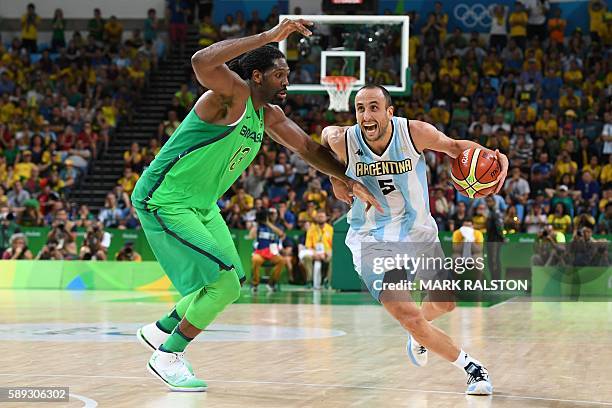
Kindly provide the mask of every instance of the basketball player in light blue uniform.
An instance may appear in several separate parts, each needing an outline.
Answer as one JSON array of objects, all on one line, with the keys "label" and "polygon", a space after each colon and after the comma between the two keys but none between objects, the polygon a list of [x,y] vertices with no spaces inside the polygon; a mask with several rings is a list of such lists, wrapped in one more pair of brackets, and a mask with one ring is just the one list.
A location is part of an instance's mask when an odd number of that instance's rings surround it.
[{"label": "basketball player in light blue uniform", "polygon": [[[343,186],[332,178],[335,196],[353,205],[347,217],[350,227],[345,242],[352,252],[354,266],[371,293],[409,333],[407,349],[411,361],[419,367],[427,363],[427,350],[432,350],[467,373],[467,395],[491,395],[493,388],[484,365],[459,348],[447,334],[431,324],[434,319],[455,308],[454,301],[424,301],[421,308],[411,299],[409,290],[381,290],[381,281],[399,273],[407,281],[413,280],[415,275],[407,270],[391,270],[387,272],[373,271],[371,267],[362,268],[362,259],[388,255],[390,243],[417,243],[434,249],[437,254],[440,248],[436,223],[430,213],[424,149],[443,152],[456,159],[464,150],[474,147],[488,150],[472,141],[450,139],[428,123],[393,116],[393,108],[390,95],[384,87],[376,85],[366,85],[358,91],[355,98],[356,124],[349,127],[330,126],[325,128],[322,135],[323,144],[331,148],[346,166],[346,175],[365,184],[383,206],[383,213],[377,213],[360,200],[345,192]],[[502,170],[498,178],[498,191],[507,175],[508,161],[506,156],[496,151]],[[422,276],[416,270],[416,276],[425,279],[432,277]]]}]

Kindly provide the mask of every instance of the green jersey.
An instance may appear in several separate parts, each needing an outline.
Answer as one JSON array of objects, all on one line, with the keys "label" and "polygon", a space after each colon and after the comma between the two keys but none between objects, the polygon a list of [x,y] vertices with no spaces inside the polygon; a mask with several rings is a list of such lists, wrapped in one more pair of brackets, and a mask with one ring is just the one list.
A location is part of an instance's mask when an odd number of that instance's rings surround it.
[{"label": "green jersey", "polygon": [[132,202],[137,209],[154,210],[158,208],[179,208],[208,209],[215,205],[219,197],[223,195],[254,159],[261,145],[264,132],[264,113],[263,106],[258,112],[254,109],[251,97],[246,102],[246,109],[241,119],[231,126],[212,124],[202,121],[193,108],[139,179],[132,195]]}]

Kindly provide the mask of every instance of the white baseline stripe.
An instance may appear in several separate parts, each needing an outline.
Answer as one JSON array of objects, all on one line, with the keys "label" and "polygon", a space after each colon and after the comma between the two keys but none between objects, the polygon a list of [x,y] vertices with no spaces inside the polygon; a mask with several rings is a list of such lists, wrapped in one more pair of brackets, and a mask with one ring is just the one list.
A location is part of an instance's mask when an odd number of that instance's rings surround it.
[{"label": "white baseline stripe", "polygon": [[[272,381],[225,380],[211,380],[207,379],[206,382],[231,383],[269,385],[285,385],[324,388],[335,388],[358,389],[408,392],[416,392],[432,394],[455,395],[465,396],[465,393],[460,392],[429,390],[388,387],[363,386],[343,384],[300,383],[296,382]],[[547,398],[541,397],[499,394],[494,394],[492,398],[500,398],[547,401],[607,406],[612,406],[612,402]],[[62,374],[19,374],[20,377],[61,377],[84,378],[123,379],[128,379],[149,380],[156,381],[155,377],[125,376],[84,375]],[[15,376],[15,373],[0,373],[0,376]]]}]

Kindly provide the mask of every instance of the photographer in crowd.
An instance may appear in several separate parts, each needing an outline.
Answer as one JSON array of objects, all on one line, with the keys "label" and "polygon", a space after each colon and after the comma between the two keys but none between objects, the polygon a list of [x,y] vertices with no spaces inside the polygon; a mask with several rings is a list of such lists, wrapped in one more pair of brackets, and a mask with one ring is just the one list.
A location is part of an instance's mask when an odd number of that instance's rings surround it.
[{"label": "photographer in crowd", "polygon": [[54,239],[50,239],[47,243],[41,250],[38,254],[36,258],[38,260],[64,260],[64,255],[60,246],[58,242]]},{"label": "photographer in crowd", "polygon": [[103,230],[102,222],[96,222],[87,228],[87,231],[84,238],[83,245],[80,250],[80,254],[79,259],[84,260],[107,260],[107,251],[111,241],[111,234]]},{"label": "photographer in crowd", "polygon": [[4,251],[2,258],[4,260],[29,260],[33,259],[33,255],[29,249],[27,245],[27,240],[26,236],[22,233],[13,234],[10,240],[10,248]]},{"label": "photographer in crowd", "polygon": [[121,250],[116,254],[115,259],[118,261],[130,261],[141,262],[142,258],[140,254],[134,250],[133,246],[133,242],[126,242]]},{"label": "photographer in crowd", "polygon": [[571,265],[576,266],[606,266],[609,264],[608,255],[608,243],[605,239],[600,241],[593,238],[592,235],[593,234],[592,225],[589,225],[578,228],[575,232],[569,245],[570,249],[568,255],[568,260]]},{"label": "photographer in crowd", "polygon": [[47,246],[53,242],[55,243],[54,248],[60,251],[62,255],[62,259],[77,259],[76,231],[76,227],[74,223],[68,219],[67,211],[63,208],[58,210],[52,223],[52,228],[47,237]]},{"label": "photographer in crowd", "polygon": [[563,233],[554,230],[552,225],[548,224],[543,229],[538,235],[535,243],[534,254],[532,258],[532,264],[540,266],[563,266],[565,263],[565,245],[566,241]]},{"label": "photographer in crowd", "polygon": [[252,258],[252,292],[257,293],[260,277],[260,267],[267,261],[273,264],[272,275],[269,280],[267,286],[268,290],[272,292],[276,290],[276,285],[280,279],[282,269],[285,264],[285,260],[280,254],[281,239],[285,238],[285,233],[278,224],[278,215],[277,210],[273,208],[269,210],[264,208],[258,211],[256,215],[256,224],[250,228],[248,239],[255,239],[255,249]]},{"label": "photographer in crowd", "polygon": [[6,249],[10,247],[10,241],[13,234],[20,232],[20,228],[18,226],[15,222],[15,218],[13,214],[9,211],[9,207],[3,205],[0,209],[0,254],[3,254]]}]

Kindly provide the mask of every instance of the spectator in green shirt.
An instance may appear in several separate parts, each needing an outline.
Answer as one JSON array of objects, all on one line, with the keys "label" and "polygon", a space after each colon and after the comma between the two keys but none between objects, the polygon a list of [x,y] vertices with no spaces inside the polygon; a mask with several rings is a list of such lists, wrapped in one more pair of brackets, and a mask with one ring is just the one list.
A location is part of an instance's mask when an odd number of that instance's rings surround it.
[{"label": "spectator in green shirt", "polygon": [[101,12],[99,8],[94,8],[94,17],[88,21],[88,26],[89,34],[94,38],[96,42],[101,43],[103,42],[104,28],[105,23],[101,16]]},{"label": "spectator in green shirt", "polygon": [[63,48],[66,46],[65,35],[66,22],[64,18],[62,9],[59,8],[55,10],[54,17],[52,21],[52,27],[53,29],[51,46],[52,44],[52,50],[56,52],[61,48]]}]

